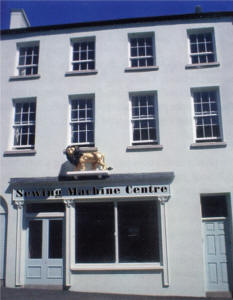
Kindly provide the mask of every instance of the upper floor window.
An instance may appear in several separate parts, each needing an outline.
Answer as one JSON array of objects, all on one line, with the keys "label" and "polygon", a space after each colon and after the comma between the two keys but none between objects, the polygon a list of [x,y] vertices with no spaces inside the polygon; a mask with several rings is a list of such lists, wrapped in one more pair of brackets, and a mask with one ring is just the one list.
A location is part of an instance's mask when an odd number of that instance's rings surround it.
[{"label": "upper floor window", "polygon": [[18,65],[18,75],[21,76],[27,76],[34,75],[38,74],[39,53],[39,44],[32,44],[32,45],[25,43],[27,44],[20,44],[18,47],[19,56]]},{"label": "upper floor window", "polygon": [[34,99],[28,99],[30,100],[25,99],[24,101],[15,101],[14,106],[15,108],[14,123],[13,127],[14,131],[14,135],[13,148],[18,149],[34,149],[35,143],[35,134],[36,112],[36,103]]},{"label": "upper floor window", "polygon": [[193,64],[205,64],[212,63],[216,62],[216,55],[213,31],[209,30],[210,31],[190,31],[189,35],[190,51],[190,63]]},{"label": "upper floor window", "polygon": [[71,127],[71,143],[73,144],[77,144],[83,146],[94,146],[94,97],[92,96],[80,96],[82,97],[72,98],[71,101],[71,119],[70,123]]},{"label": "upper floor window", "polygon": [[77,71],[94,70],[95,68],[95,43],[94,39],[79,39],[77,40],[73,40],[72,43],[72,71]]},{"label": "upper floor window", "polygon": [[144,93],[142,94],[131,94],[131,125],[132,131],[131,135],[132,145],[136,145],[141,144],[141,145],[152,144],[158,144],[158,133],[157,114],[156,97],[154,93]]},{"label": "upper floor window", "polygon": [[220,112],[219,98],[217,89],[209,89],[205,90],[194,90],[192,94],[193,98],[194,111],[195,129],[195,138],[196,142],[217,142],[222,141],[222,136]]},{"label": "upper floor window", "polygon": [[155,65],[154,48],[154,38],[153,34],[143,34],[135,35],[137,34],[133,34],[129,36],[130,52],[130,58],[129,56],[130,61],[129,65],[133,68],[146,67],[150,67]]}]

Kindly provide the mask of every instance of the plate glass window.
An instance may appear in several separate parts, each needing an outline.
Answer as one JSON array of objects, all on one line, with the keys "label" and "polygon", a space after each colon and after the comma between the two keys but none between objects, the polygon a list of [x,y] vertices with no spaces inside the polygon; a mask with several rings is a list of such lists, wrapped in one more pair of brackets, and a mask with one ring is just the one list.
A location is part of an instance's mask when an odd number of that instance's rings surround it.
[{"label": "plate glass window", "polygon": [[95,42],[93,41],[78,41],[73,43],[73,50],[72,69],[74,71],[95,70]]},{"label": "plate glass window", "polygon": [[78,98],[80,99],[75,99],[71,101],[71,143],[74,144],[78,144],[83,146],[87,145],[88,146],[94,146],[94,102],[93,98]]},{"label": "plate glass window", "polygon": [[145,94],[141,95],[131,95],[131,107],[132,111],[131,113],[132,119],[131,117],[132,133],[132,145],[141,144],[153,144],[157,143],[158,137],[157,138],[156,114],[155,99],[155,95],[151,94]]},{"label": "plate glass window", "polygon": [[215,51],[213,33],[211,32],[205,32],[203,33],[192,33],[189,35],[190,47],[190,53],[191,63],[194,64],[211,63],[216,62],[216,55]]},{"label": "plate glass window", "polygon": [[38,74],[39,52],[39,46],[37,45],[33,46],[24,46],[19,48],[19,56],[18,71],[18,75],[21,76],[27,76],[34,75]]},{"label": "plate glass window", "polygon": [[34,102],[21,102],[23,103],[16,102],[15,105],[15,110],[14,127],[13,125],[14,131],[14,148],[29,148],[33,149],[35,145],[35,133],[36,111],[36,103]]},{"label": "plate glass window", "polygon": [[217,141],[222,141],[222,138],[220,124],[220,117],[218,101],[218,94],[216,90],[211,90],[209,91],[199,91],[193,92],[194,111],[195,127],[196,138],[196,142]]},{"label": "plate glass window", "polygon": [[149,67],[154,65],[154,56],[153,43],[153,39],[152,35],[147,37],[134,37],[130,38],[130,67],[135,67],[133,68],[142,67]]},{"label": "plate glass window", "polygon": [[127,263],[160,262],[159,232],[157,208],[157,201],[137,201],[138,202],[92,203],[80,203],[76,204],[76,263]]}]

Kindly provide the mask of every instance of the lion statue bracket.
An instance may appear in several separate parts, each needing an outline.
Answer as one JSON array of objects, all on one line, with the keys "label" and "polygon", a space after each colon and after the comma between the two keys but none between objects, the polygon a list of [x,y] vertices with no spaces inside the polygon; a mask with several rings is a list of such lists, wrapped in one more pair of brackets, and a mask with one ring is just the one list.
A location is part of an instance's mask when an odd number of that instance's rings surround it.
[{"label": "lion statue bracket", "polygon": [[75,171],[87,171],[87,167],[88,163],[91,167],[92,171],[96,170],[103,171],[108,170],[112,170],[111,166],[107,168],[107,167],[105,163],[105,159],[104,155],[100,152],[97,151],[93,152],[85,152],[81,151],[78,145],[71,145],[73,146],[68,146],[66,149],[66,154],[68,161],[74,165],[75,165]]}]

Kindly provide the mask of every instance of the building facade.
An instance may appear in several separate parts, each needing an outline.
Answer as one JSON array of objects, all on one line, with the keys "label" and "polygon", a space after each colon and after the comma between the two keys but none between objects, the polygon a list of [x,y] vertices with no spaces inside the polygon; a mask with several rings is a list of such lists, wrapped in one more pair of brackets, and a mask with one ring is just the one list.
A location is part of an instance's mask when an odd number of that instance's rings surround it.
[{"label": "building facade", "polygon": [[[213,293],[230,294],[233,289],[233,243],[232,204],[233,182],[232,164],[233,134],[232,127],[233,105],[233,76],[232,72],[233,58],[233,13],[205,13],[177,16],[159,17],[38,27],[31,27],[23,11],[13,11],[10,30],[2,30],[1,51],[1,199],[0,213],[1,227],[0,253],[1,267],[0,274],[7,287],[58,285],[77,291],[148,295],[204,296]],[[99,151],[105,155],[106,170],[96,169],[76,172],[75,167],[67,160],[65,148],[77,144],[83,153],[87,152],[92,154]]]}]

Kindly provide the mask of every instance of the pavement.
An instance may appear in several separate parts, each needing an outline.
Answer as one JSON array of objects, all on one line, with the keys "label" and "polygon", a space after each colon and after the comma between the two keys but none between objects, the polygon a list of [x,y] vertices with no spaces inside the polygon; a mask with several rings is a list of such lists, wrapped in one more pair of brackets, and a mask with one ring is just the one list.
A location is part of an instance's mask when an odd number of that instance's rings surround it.
[{"label": "pavement", "polygon": [[223,300],[228,300],[233,298],[216,298],[188,297],[166,296],[147,296],[129,295],[107,294],[91,293],[73,292],[66,290],[57,290],[43,289],[21,288],[10,288],[0,287],[0,300],[176,300],[218,300],[216,299]]}]

